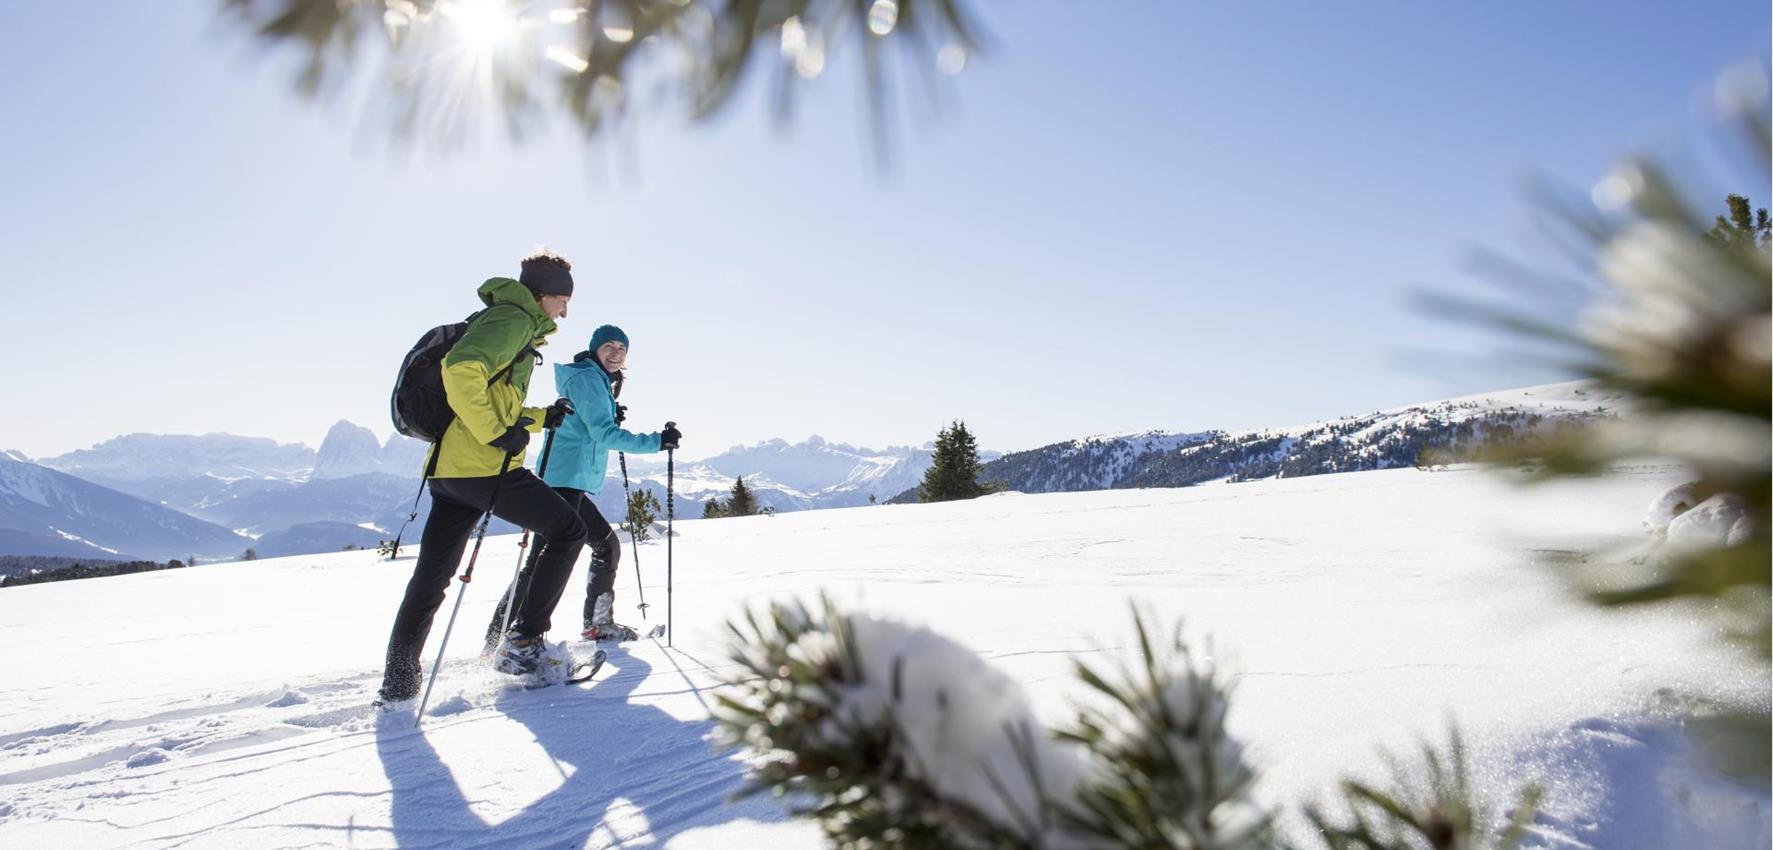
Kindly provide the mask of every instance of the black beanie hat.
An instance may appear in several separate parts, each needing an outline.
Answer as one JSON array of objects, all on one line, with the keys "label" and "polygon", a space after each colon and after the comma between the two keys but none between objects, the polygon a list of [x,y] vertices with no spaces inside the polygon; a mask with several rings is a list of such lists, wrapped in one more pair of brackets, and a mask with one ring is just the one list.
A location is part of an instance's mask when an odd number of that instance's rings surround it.
[{"label": "black beanie hat", "polygon": [[549,295],[571,296],[573,291],[573,279],[570,273],[570,266],[563,260],[551,257],[534,257],[522,261],[519,282],[538,297]]}]

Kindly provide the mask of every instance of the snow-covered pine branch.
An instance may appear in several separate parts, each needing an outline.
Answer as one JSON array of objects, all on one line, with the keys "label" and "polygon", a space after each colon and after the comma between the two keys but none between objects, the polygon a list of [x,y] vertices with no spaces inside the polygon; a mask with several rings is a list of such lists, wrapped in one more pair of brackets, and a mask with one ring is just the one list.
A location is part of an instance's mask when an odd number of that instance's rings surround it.
[{"label": "snow-covered pine branch", "polygon": [[1077,742],[1088,750],[1096,769],[1072,799],[1056,804],[1069,828],[1104,845],[1203,850],[1240,850],[1272,846],[1272,819],[1250,797],[1256,774],[1245,758],[1243,745],[1225,730],[1230,689],[1211,665],[1195,658],[1177,626],[1167,643],[1155,644],[1145,617],[1134,611],[1141,665],[1136,670],[1124,664],[1112,679],[1079,661],[1076,668],[1081,681],[1111,699],[1104,706],[1082,708],[1074,728],[1060,733],[1063,739]]},{"label": "snow-covered pine branch", "polygon": [[[1109,676],[1079,662],[1080,680],[1103,697],[1057,732],[1038,725],[1022,687],[962,645],[925,627],[843,611],[826,598],[815,606],[781,601],[732,625],[732,655],[745,672],[729,678],[715,713],[724,743],[743,752],[751,764],[745,794],[767,792],[800,800],[795,813],[816,820],[835,848],[1046,850],[1128,848],[1147,850],[1256,850],[1292,848],[1251,793],[1258,774],[1225,726],[1231,690],[1210,664],[1196,657],[1176,629],[1166,643],[1155,642],[1145,616],[1133,615],[1141,659]],[[1395,786],[1386,791],[1345,779],[1337,811],[1307,808],[1301,821],[1312,825],[1307,846],[1339,850],[1513,850],[1536,809],[1537,792],[1528,788],[1501,826],[1470,790],[1464,747],[1455,732],[1446,754],[1426,746],[1421,766],[1394,766]]]},{"label": "snow-covered pine branch", "polygon": [[1075,747],[1062,746],[1037,728],[1023,688],[969,650],[927,628],[842,612],[825,599],[814,610],[799,602],[778,603],[731,626],[735,639],[733,656],[746,670],[720,696],[716,715],[727,743],[744,749],[753,760],[747,792],[769,791],[808,799],[797,811],[818,821],[836,848],[997,848],[1009,850],[1062,847],[1036,789],[1070,793],[1082,764]]},{"label": "snow-covered pine branch", "polygon": [[1452,728],[1445,752],[1424,743],[1418,765],[1391,758],[1392,784],[1388,791],[1346,778],[1340,785],[1340,812],[1331,813],[1312,805],[1304,811],[1326,850],[1517,850],[1526,837],[1526,827],[1535,815],[1543,791],[1534,784],[1522,789],[1505,823],[1471,788],[1465,746],[1456,728]]}]

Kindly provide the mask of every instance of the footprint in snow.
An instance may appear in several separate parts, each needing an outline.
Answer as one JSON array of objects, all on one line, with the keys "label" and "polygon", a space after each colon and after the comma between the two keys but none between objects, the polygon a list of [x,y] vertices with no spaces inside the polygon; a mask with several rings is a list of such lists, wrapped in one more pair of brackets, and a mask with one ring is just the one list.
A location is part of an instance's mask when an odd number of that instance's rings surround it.
[{"label": "footprint in snow", "polygon": [[301,692],[287,689],[281,696],[267,703],[264,707],[271,708],[279,708],[305,704],[309,703],[309,698]]},{"label": "footprint in snow", "polygon": [[159,749],[149,749],[136,753],[125,762],[127,768],[138,768],[163,763],[169,760],[170,756],[166,751]]},{"label": "footprint in snow", "polygon": [[470,710],[474,707],[472,703],[461,695],[457,695],[441,702],[428,713],[432,716],[447,716],[461,713]]}]

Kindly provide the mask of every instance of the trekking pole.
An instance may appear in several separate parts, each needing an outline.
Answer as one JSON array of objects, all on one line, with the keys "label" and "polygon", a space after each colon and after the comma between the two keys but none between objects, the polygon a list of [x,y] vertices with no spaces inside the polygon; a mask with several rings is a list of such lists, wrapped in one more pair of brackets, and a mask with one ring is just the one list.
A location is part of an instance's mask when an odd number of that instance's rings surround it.
[{"label": "trekking pole", "polygon": [[[668,511],[667,538],[667,646],[672,648],[674,636],[674,624],[672,604],[673,600],[673,559],[672,555],[674,512],[674,447],[668,449],[667,506]],[[675,422],[666,422],[667,430],[675,428]]]},{"label": "trekking pole", "polygon": [[[530,537],[530,530],[525,528],[520,539],[518,557],[515,572],[502,604],[504,614],[499,632],[501,636],[508,631],[515,601],[514,596],[522,571],[525,567],[525,556]],[[540,455],[537,473],[537,478],[544,478],[556,429],[548,429]],[[539,556],[540,542],[536,551],[530,555]]]},{"label": "trekking pole", "polygon": [[636,576],[639,601],[638,607],[644,621],[647,617],[648,604],[644,601],[644,589],[641,579],[638,552],[638,539],[635,532],[636,522],[625,457],[625,452],[617,452],[623,480],[626,518],[629,528],[633,552],[634,570]]},{"label": "trekking pole", "polygon": [[506,452],[488,507],[476,532],[476,540],[465,570],[459,577],[463,586],[459,591],[439,647],[437,656],[415,719],[415,727],[421,723],[429,697],[440,670],[448,640],[465,594],[466,585],[471,582],[475,563],[495,508],[497,499],[503,483],[503,478],[516,452]]}]

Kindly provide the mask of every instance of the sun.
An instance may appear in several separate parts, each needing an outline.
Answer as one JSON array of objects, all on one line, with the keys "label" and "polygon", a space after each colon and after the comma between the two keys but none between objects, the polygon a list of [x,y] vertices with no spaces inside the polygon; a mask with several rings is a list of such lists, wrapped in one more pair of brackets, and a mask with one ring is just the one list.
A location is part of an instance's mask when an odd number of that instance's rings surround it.
[{"label": "sun", "polygon": [[487,55],[504,49],[511,43],[520,26],[519,13],[505,0],[455,0],[438,4],[437,9],[449,21],[456,36],[467,49],[478,55]]}]

